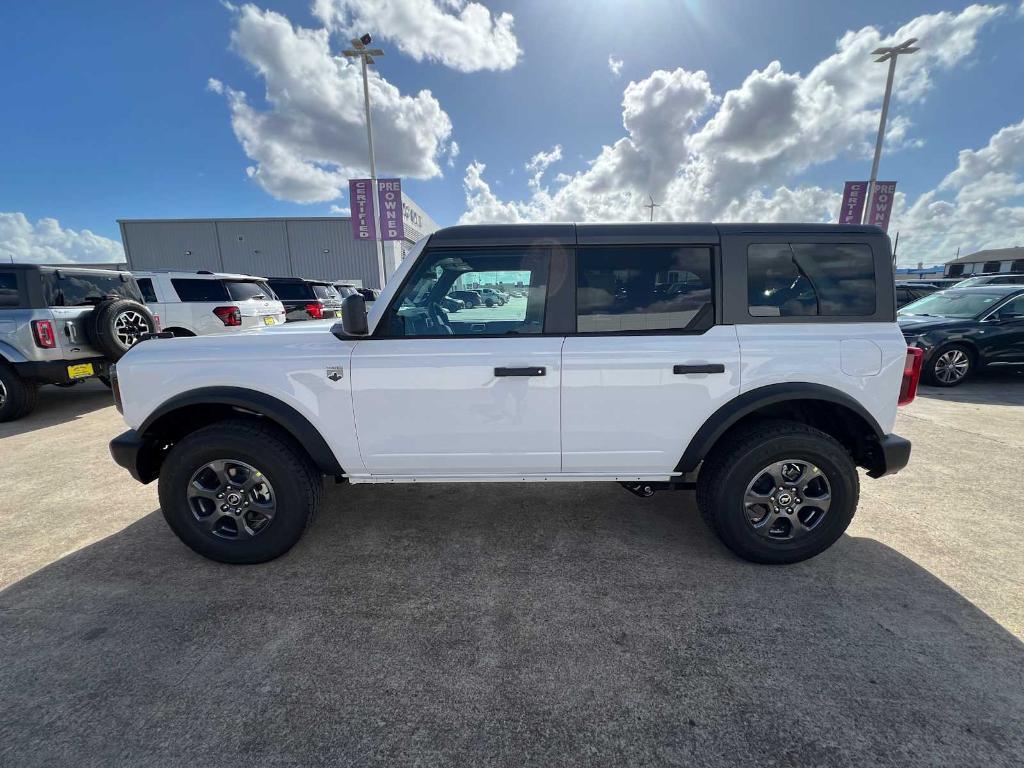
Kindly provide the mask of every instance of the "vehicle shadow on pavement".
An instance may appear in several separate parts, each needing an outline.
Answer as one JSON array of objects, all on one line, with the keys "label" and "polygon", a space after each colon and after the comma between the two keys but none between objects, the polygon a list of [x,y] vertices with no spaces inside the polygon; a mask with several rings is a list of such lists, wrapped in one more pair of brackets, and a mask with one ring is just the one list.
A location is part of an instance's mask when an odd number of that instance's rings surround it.
[{"label": "vehicle shadow on pavement", "polygon": [[1011,765],[1024,751],[1024,644],[916,563],[874,540],[847,536],[813,561],[783,568],[740,562],[718,544],[696,516],[691,494],[666,492],[641,501],[614,485],[548,485],[332,486],[309,534],[289,555],[263,566],[230,567],[191,554],[168,530],[158,512],[33,574],[0,592],[0,763],[21,766],[63,764],[372,765],[609,765],[640,764],[755,765]]},{"label": "vehicle shadow on pavement", "polygon": [[49,385],[40,388],[37,408],[29,415],[13,422],[0,423],[0,438],[22,434],[72,421],[93,411],[113,405],[111,390],[98,381],[87,381],[68,388]]},{"label": "vehicle shadow on pavement", "polygon": [[935,387],[923,385],[919,387],[918,396],[962,403],[1006,405],[1024,405],[1024,366],[999,366],[980,370],[959,386],[949,388]]}]

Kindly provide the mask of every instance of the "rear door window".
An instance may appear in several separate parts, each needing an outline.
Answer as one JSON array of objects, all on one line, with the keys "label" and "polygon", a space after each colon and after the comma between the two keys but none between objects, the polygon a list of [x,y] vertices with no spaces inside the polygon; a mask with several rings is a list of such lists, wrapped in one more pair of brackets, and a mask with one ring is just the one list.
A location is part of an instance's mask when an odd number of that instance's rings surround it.
[{"label": "rear door window", "polygon": [[183,302],[222,302],[228,300],[228,294],[221,280],[207,280],[191,278],[176,278],[171,280],[172,285],[179,298]]},{"label": "rear door window", "polygon": [[843,316],[860,317],[874,315],[876,288],[872,248],[865,244],[771,243],[749,245],[747,254],[748,312],[753,317],[822,316]]},{"label": "rear door window", "polygon": [[137,278],[137,282],[143,297],[146,303],[156,303],[158,300],[153,286],[152,279],[148,278]]},{"label": "rear door window", "polygon": [[714,320],[711,249],[707,247],[673,246],[603,246],[578,248],[577,253],[577,333],[605,333],[651,331],[696,331],[710,329]]},{"label": "rear door window", "polygon": [[107,299],[114,298],[130,299],[142,303],[144,298],[133,279],[123,280],[120,275],[91,274],[85,271],[71,272],[62,270],[41,274],[44,294],[48,306],[55,307],[90,306],[98,304]]},{"label": "rear door window", "polygon": [[259,281],[235,281],[225,281],[226,289],[231,299],[236,301],[240,301],[264,299],[273,299],[273,293],[267,284]]},{"label": "rear door window", "polygon": [[20,299],[17,276],[17,273],[11,271],[7,272],[0,272],[0,307],[16,307],[20,305]]}]

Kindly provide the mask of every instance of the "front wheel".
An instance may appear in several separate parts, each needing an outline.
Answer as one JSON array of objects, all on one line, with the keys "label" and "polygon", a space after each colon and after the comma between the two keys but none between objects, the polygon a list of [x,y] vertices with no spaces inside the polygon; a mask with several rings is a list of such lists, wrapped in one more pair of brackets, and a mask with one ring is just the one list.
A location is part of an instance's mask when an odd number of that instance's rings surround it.
[{"label": "front wheel", "polygon": [[726,438],[725,444],[718,446],[702,467],[698,481],[697,501],[704,519],[727,547],[740,557],[758,563],[781,564],[798,562],[813,557],[831,546],[845,531],[854,516],[859,496],[859,480],[855,465],[847,451],[832,436],[804,424],[793,422],[761,422]]},{"label": "front wheel", "polygon": [[927,383],[939,387],[952,387],[960,384],[974,371],[974,357],[969,349],[959,344],[953,344],[939,349],[933,354],[924,371],[924,376]]},{"label": "front wheel", "polygon": [[230,420],[212,424],[188,435],[173,447],[163,465],[159,480],[159,497],[163,514],[169,526],[185,544],[201,555],[220,562],[240,564],[265,562],[284,554],[302,537],[318,506],[322,489],[322,476],[310,461],[288,437],[274,428],[256,421]]}]

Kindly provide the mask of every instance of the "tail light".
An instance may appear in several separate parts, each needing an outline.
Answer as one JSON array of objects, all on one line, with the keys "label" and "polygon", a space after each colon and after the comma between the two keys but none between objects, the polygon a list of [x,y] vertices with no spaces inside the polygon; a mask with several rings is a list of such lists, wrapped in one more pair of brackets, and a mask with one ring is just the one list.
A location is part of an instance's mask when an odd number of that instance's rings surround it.
[{"label": "tail light", "polygon": [[161,321],[159,315],[153,314],[154,324],[154,332],[158,333],[161,332]]},{"label": "tail light", "polygon": [[56,340],[52,322],[49,320],[33,320],[31,324],[36,345],[41,348],[48,349],[56,348]]},{"label": "tail light", "polygon": [[224,325],[230,327],[241,326],[241,316],[240,309],[236,306],[221,306],[213,309],[213,313],[221,320]]},{"label": "tail light", "polygon": [[318,302],[313,302],[305,305],[305,311],[314,319],[323,319],[323,305]]},{"label": "tail light", "polygon": [[919,347],[908,347],[899,397],[898,405],[902,406],[910,403],[915,399],[921,374],[924,352]]}]

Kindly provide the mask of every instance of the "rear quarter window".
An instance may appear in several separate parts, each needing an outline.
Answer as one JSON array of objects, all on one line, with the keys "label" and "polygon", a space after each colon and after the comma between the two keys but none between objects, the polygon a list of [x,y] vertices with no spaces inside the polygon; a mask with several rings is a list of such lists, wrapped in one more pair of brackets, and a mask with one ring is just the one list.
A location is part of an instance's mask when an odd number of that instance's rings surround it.
[{"label": "rear quarter window", "polygon": [[754,244],[748,246],[747,267],[748,311],[751,317],[828,316],[864,317],[874,315],[876,308],[876,281],[872,249],[867,244],[780,243]]},{"label": "rear quarter window", "polygon": [[153,286],[152,279],[148,278],[137,278],[137,283],[144,299],[146,303],[156,303],[158,300]]},{"label": "rear quarter window", "polygon": [[16,272],[0,272],[0,307],[15,307],[20,306],[20,299],[17,276]]},{"label": "rear quarter window", "polygon": [[222,302],[228,300],[228,294],[221,280],[208,280],[189,278],[176,278],[171,280],[172,285],[179,298],[183,302]]}]

